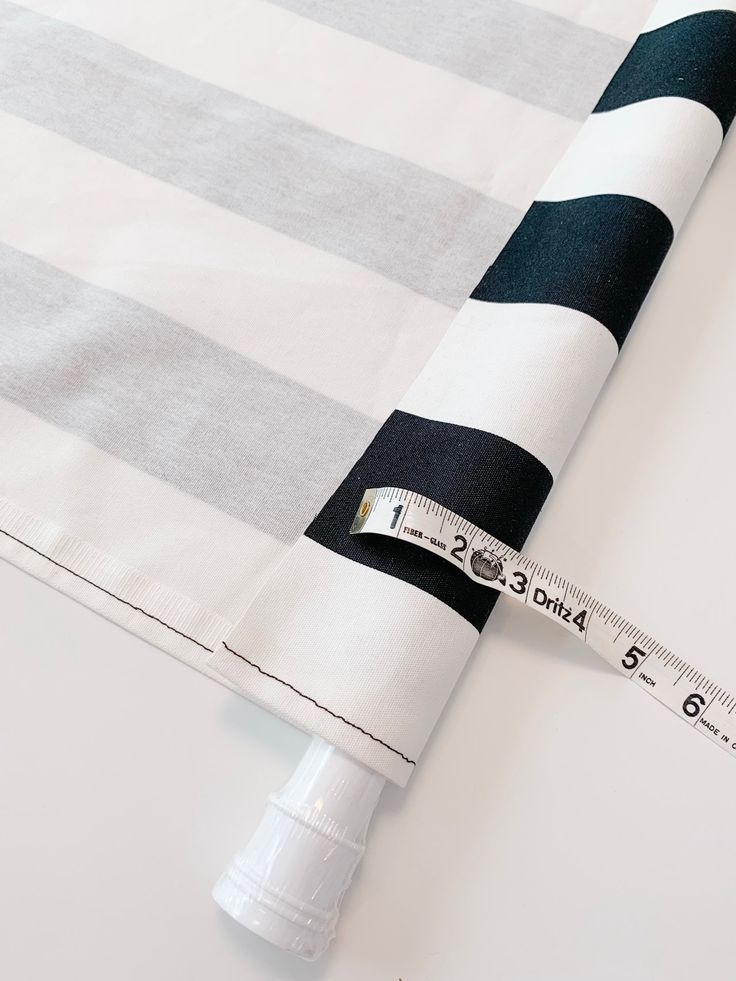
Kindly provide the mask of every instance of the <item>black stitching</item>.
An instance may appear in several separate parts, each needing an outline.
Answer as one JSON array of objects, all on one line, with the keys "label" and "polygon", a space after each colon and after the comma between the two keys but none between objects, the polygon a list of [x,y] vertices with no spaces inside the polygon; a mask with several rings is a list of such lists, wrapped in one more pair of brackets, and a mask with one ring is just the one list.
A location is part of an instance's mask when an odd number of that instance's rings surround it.
[{"label": "black stitching", "polygon": [[157,622],[178,635],[188,640],[209,653],[213,653],[213,649],[208,648],[200,642],[143,609],[131,603],[78,573],[4,530],[0,528],[0,533],[16,542],[65,571],[136,611]]},{"label": "black stitching", "polygon": [[259,666],[228,646],[226,642],[222,641],[223,646],[232,654],[254,668],[261,674],[287,687],[300,696],[335,718],[360,732],[402,758],[408,763],[415,767],[416,762],[410,759],[401,752],[356,724],[350,721],[321,704],[310,696],[305,694],[286,681],[267,672]]},{"label": "black stitching", "polygon": [[[183,638],[188,640],[209,653],[215,652],[192,637],[175,628],[161,619],[90,580],[1,528],[0,533],[65,571],[125,605],[160,624]],[[319,703],[314,699],[298,690],[291,684],[269,673],[234,650],[222,641],[223,646],[232,654],[244,661],[263,675],[287,687],[322,710],[360,732],[402,758],[414,767],[416,762],[408,758],[402,753],[358,725],[353,723]]]}]

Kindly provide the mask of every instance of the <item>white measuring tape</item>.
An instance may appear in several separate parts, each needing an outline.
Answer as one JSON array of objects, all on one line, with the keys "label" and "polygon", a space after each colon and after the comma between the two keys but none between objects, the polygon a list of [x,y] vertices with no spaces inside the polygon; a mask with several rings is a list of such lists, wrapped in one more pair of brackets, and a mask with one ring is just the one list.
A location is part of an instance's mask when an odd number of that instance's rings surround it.
[{"label": "white measuring tape", "polygon": [[408,490],[388,487],[366,490],[349,533],[374,533],[410,542],[447,560],[476,582],[510,596],[559,623],[620,672],[646,690],[652,697],[736,757],[736,697],[706,677],[703,673],[585,591],[432,500]]}]

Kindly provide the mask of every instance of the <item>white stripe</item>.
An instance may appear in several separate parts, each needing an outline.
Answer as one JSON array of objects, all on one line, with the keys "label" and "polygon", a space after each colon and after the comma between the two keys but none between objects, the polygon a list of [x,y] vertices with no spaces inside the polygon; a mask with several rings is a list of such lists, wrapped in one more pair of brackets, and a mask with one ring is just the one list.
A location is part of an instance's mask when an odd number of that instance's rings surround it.
[{"label": "white stripe", "polygon": [[14,462],[0,469],[0,495],[60,526],[66,534],[79,538],[177,592],[193,597],[197,604],[234,622],[242,615],[254,594],[273,571],[288,547],[273,538],[130,466],[0,398],[0,458]]},{"label": "white stripe", "polygon": [[10,192],[0,195],[0,239],[91,283],[127,295],[290,378],[378,419],[390,412],[450,324],[453,311],[363,267],[294,240],[8,114],[0,113],[0,128],[4,150],[0,158],[0,183]]},{"label": "white stripe", "polygon": [[531,0],[518,0],[524,4],[565,18],[583,26],[629,41],[634,41],[641,29],[647,15],[654,4],[654,0],[596,0]]},{"label": "white stripe", "polygon": [[[416,760],[479,634],[468,621],[431,595],[407,583],[343,557],[306,538],[300,539],[226,641],[228,646],[331,711],[332,715],[222,649],[217,652],[210,665],[235,683],[245,695],[298,726],[339,745],[346,752],[403,786],[414,769],[398,756],[333,716],[338,714]],[[421,672],[417,672],[415,650],[422,650]],[[345,636],[352,640],[345,648]]]},{"label": "white stripe", "polygon": [[434,420],[467,426],[496,434],[525,449],[557,475],[594,402],[619,350],[611,333],[588,315],[563,307],[541,304],[501,304],[469,300],[462,308],[441,344],[399,406],[402,410]]},{"label": "white stripe", "polygon": [[524,210],[576,131],[579,123],[299,16],[261,0],[209,0],[130,0],[121,4],[101,4],[95,0],[30,0],[25,6],[92,31],[166,65],[279,110],[346,139],[405,159]]},{"label": "white stripe", "polygon": [[643,28],[643,32],[652,31],[683,18],[698,13],[721,10],[736,11],[736,0],[722,0],[722,2],[713,2],[713,0],[659,0]]},{"label": "white stripe", "polygon": [[538,200],[558,201],[598,194],[620,194],[638,197],[655,205],[669,218],[675,231],[680,227],[722,143],[723,133],[719,120],[711,110],[694,100],[672,97],[662,97],[635,103],[606,112],[593,114],[587,121],[563,158],[539,192]]}]

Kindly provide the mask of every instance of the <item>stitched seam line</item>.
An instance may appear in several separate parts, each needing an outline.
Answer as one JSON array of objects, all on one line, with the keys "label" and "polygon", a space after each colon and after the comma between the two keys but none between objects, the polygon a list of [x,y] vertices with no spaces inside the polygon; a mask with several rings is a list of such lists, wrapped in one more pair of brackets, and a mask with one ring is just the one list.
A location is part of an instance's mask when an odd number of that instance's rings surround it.
[{"label": "stitched seam line", "polygon": [[410,759],[401,752],[363,728],[331,710],[296,688],[288,682],[274,675],[267,672],[257,664],[251,661],[230,647],[222,640],[223,647],[229,652],[257,670],[260,674],[285,686],[329,715],[355,729],[400,757],[412,766],[416,765],[415,761]]},{"label": "stitched seam line", "polygon": [[[51,563],[59,568],[103,593],[154,621],[209,653],[215,652],[191,636],[186,634],[142,608],[135,605],[78,573],[0,527],[0,533]],[[297,689],[288,682],[269,673],[231,648],[223,641],[223,645],[229,652],[257,670],[261,674],[287,687],[298,695],[335,718],[350,726],[397,755],[414,767],[416,762],[358,725],[346,719]]]},{"label": "stitched seam line", "polygon": [[85,577],[59,562],[15,536],[0,528],[0,533],[14,541],[80,580],[94,587],[103,593],[160,624],[183,638],[188,640],[209,653],[213,653],[213,650],[207,647],[200,642],[167,623],[154,615],[113,593],[91,580]]}]

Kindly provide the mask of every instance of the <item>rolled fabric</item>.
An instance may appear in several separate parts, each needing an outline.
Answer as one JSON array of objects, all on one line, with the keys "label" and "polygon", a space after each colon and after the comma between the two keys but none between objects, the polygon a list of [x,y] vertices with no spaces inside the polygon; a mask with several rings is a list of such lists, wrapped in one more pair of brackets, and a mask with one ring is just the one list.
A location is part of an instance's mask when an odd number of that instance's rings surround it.
[{"label": "rolled fabric", "polygon": [[660,3],[590,117],[500,255],[487,271],[411,389],[211,659],[211,665],[248,696],[293,723],[325,739],[395,783],[404,786],[498,596],[476,584],[447,563],[402,541],[348,535],[352,518],[366,487],[399,486],[428,496],[517,549],[522,546],[604,382],[736,112],[736,6],[671,0]]}]

